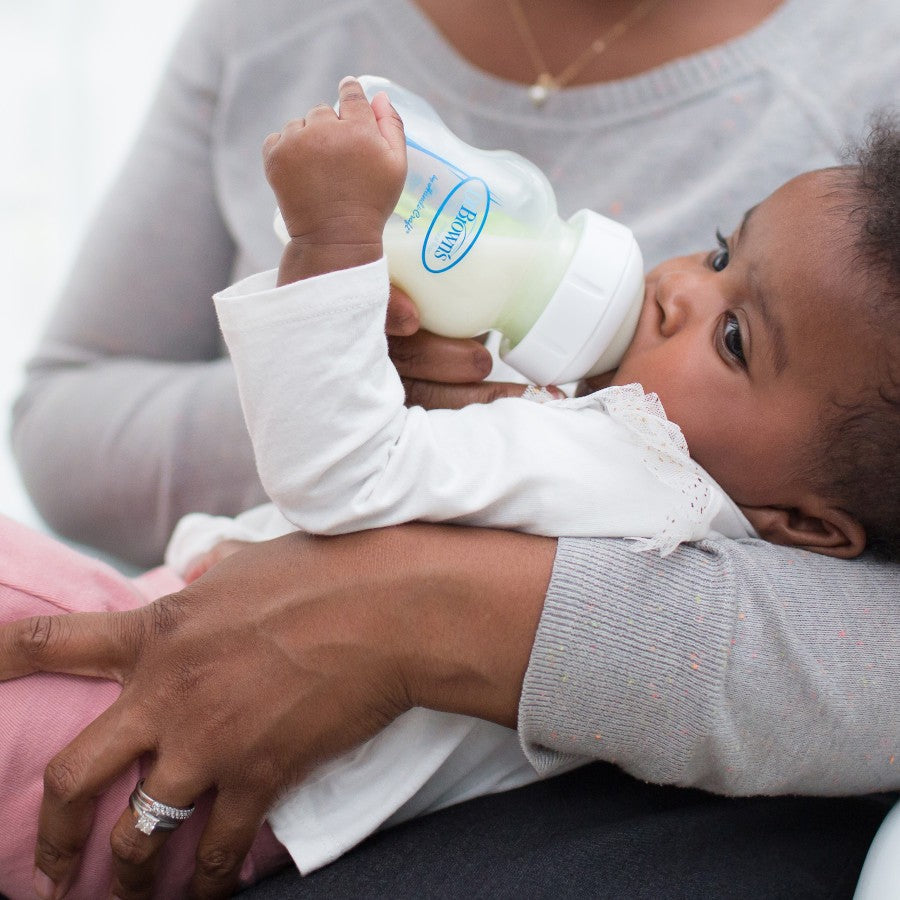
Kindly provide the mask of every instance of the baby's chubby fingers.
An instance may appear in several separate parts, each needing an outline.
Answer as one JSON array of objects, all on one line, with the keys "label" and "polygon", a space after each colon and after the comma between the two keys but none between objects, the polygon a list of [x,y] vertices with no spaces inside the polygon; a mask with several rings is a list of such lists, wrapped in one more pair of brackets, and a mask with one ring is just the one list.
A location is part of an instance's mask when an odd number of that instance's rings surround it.
[{"label": "baby's chubby fingers", "polygon": [[262,153],[264,160],[269,154],[282,137],[282,132],[273,132],[268,134],[263,143],[262,148]]},{"label": "baby's chubby fingers", "polygon": [[405,152],[405,133],[402,119],[393,106],[387,94],[381,90],[372,100],[371,107],[380,131],[383,137],[391,148],[395,151]]},{"label": "baby's chubby fingers", "polygon": [[354,76],[346,76],[340,81],[339,90],[338,115],[343,120],[354,120],[365,121],[374,118],[381,135],[392,150],[396,151],[405,149],[405,139],[403,122],[391,103],[390,99],[384,91],[380,91],[369,101],[359,81]]},{"label": "baby's chubby fingers", "polygon": [[264,139],[261,150],[264,166],[267,171],[278,153],[283,151],[284,145],[305,129],[307,123],[305,118],[301,117],[289,121],[284,124],[281,131],[271,132]]},{"label": "baby's chubby fingers", "polygon": [[332,121],[338,119],[338,115],[329,103],[321,102],[310,109],[307,113],[304,120],[306,125],[321,121]]},{"label": "baby's chubby fingers", "polygon": [[360,119],[365,120],[374,118],[372,107],[359,81],[353,76],[346,76],[340,80],[338,88],[338,115],[340,119],[345,120]]}]

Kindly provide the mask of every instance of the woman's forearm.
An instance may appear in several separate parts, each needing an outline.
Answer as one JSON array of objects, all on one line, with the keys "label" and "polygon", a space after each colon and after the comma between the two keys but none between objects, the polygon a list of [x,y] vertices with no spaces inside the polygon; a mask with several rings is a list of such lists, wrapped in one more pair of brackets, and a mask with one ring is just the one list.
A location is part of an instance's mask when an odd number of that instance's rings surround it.
[{"label": "woman's forearm", "polygon": [[[319,675],[338,680],[351,676],[359,683],[357,702],[391,710],[394,715],[416,706],[480,717],[511,727],[516,725],[521,690],[553,566],[557,540],[512,532],[429,524],[408,525],[320,539],[297,533],[250,548],[228,559],[189,589],[206,599],[239,584],[255,608],[267,606],[285,623],[284,645],[297,661],[301,680],[309,673],[304,657],[326,645],[341,649],[341,655]],[[261,571],[260,586],[252,584]]]},{"label": "woman's forearm", "polygon": [[403,659],[412,705],[472,715],[515,728],[521,690],[552,570],[557,540],[510,532],[448,527],[412,526],[397,530],[395,540],[410,543],[410,551],[418,555],[415,568],[400,576],[412,602],[403,640],[406,654]]}]

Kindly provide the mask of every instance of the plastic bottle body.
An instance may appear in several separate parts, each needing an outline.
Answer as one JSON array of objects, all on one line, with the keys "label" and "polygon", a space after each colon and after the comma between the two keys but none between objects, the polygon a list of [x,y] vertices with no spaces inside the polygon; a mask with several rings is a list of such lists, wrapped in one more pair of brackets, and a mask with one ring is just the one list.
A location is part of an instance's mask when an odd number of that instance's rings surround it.
[{"label": "plastic bottle body", "polygon": [[517,344],[537,320],[562,276],[575,244],[574,231],[560,221],[550,222],[543,233],[514,235],[485,230],[478,238],[478,246],[459,260],[451,270],[433,271],[423,263],[421,246],[415,246],[419,236],[405,232],[403,222],[395,215],[388,221],[384,236],[384,244],[392,282],[414,298],[418,306],[423,328],[448,337],[471,337],[492,330],[500,331],[509,347]]},{"label": "plastic bottle body", "polygon": [[431,107],[419,97],[383,79],[363,75],[360,81],[369,98],[385,89],[403,119],[407,140],[408,172],[402,195],[385,229],[385,249],[392,281],[416,299],[424,328],[449,337],[470,337],[494,328],[515,344],[533,324],[562,275],[575,247],[573,231],[558,218],[553,189],[541,171],[525,159],[508,151],[483,151],[467,145],[450,132]]}]

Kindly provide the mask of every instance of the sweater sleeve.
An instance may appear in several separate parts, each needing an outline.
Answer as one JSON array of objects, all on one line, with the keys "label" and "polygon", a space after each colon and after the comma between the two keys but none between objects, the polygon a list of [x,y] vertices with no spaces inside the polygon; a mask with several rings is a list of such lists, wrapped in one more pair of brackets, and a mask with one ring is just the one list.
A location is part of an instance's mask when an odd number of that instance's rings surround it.
[{"label": "sweater sleeve", "polygon": [[900,581],[897,566],[867,558],[846,562],[751,540],[711,542],[685,546],[664,560],[633,553],[616,541],[562,539],[525,681],[520,705],[519,732],[527,754],[539,771],[550,773],[576,756],[612,761],[640,779],[737,795],[795,793],[837,795],[900,789]]},{"label": "sweater sleeve", "polygon": [[265,499],[255,471],[230,365],[225,358],[210,295],[233,279],[234,246],[219,208],[211,160],[228,21],[212,0],[202,0],[189,21],[170,60],[149,115],[128,159],[93,221],[48,328],[28,369],[26,385],[14,412],[14,450],[26,485],[42,517],[59,533],[146,566],[159,561],[174,524],[186,512],[196,510],[232,515]]}]

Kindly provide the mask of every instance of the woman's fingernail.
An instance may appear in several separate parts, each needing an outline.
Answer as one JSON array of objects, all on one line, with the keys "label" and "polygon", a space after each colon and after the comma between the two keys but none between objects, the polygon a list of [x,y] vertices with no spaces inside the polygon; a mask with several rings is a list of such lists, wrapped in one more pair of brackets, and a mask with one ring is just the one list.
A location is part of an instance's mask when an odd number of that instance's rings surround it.
[{"label": "woman's fingernail", "polygon": [[56,900],[57,892],[57,886],[41,869],[35,869],[33,881],[33,886],[36,894],[43,900]]}]

